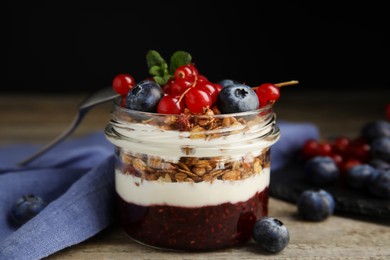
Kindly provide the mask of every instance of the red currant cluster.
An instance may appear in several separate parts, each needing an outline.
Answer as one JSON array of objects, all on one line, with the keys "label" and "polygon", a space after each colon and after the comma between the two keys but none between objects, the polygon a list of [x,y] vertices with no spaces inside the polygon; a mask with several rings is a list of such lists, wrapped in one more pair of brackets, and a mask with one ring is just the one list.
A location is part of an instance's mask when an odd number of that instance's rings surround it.
[{"label": "red currant cluster", "polygon": [[170,114],[179,114],[184,112],[184,108],[188,108],[191,113],[197,114],[202,113],[203,109],[212,107],[216,102],[218,94],[223,87],[219,84],[210,81],[203,75],[201,75],[193,64],[189,64],[180,66],[176,69],[173,76],[162,88],[165,94],[158,104],[157,109],[157,113]]},{"label": "red currant cluster", "polygon": [[342,136],[340,136],[333,140],[315,140],[311,139],[306,141],[301,149],[301,153],[303,160],[307,161],[317,156],[326,156],[331,157],[339,168],[341,174],[345,173],[350,167],[360,164],[367,163],[370,159],[370,147],[369,143],[362,138],[355,138],[353,139]]}]

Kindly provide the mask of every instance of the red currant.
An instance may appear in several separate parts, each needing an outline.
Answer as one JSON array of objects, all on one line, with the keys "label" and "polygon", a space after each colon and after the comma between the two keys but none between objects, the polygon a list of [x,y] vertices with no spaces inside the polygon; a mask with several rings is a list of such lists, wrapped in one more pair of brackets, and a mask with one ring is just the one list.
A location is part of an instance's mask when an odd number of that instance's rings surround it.
[{"label": "red currant", "polygon": [[257,95],[259,100],[260,105],[259,106],[260,108],[263,107],[267,106],[268,104],[272,104],[276,102],[279,99],[280,95],[280,91],[278,87],[271,83],[264,83],[257,87],[256,92]]},{"label": "red currant", "polygon": [[212,83],[215,88],[216,88],[218,95],[220,91],[221,91],[222,87],[223,86],[217,83],[213,83]]},{"label": "red currant", "polygon": [[186,79],[182,78],[176,78],[172,83],[170,89],[170,94],[173,96],[179,96],[183,94],[184,92],[185,91],[193,85],[192,82]]},{"label": "red currant", "polygon": [[115,76],[112,83],[113,89],[119,94],[123,96],[123,95],[127,95],[128,91],[135,85],[135,81],[133,77],[129,74],[120,74],[116,76]]},{"label": "red currant", "polygon": [[173,78],[169,79],[165,85],[164,84],[162,88],[164,93],[168,95],[172,94],[171,93],[171,88],[174,81],[174,79]]},{"label": "red currant", "polygon": [[197,88],[194,87],[189,90],[185,95],[185,103],[187,107],[192,113],[196,113],[197,114],[202,113],[204,108],[208,108],[211,107],[212,103],[212,99],[208,92],[204,90]]},{"label": "red currant", "polygon": [[197,82],[197,84],[201,82],[209,82],[209,80],[203,75],[198,75]]},{"label": "red currant", "polygon": [[333,154],[333,153],[328,156],[331,157],[334,161],[340,170],[340,166],[341,167],[344,160],[342,156],[339,154]]},{"label": "red currant", "polygon": [[163,114],[179,114],[183,112],[184,110],[184,103],[183,101],[179,102],[179,100],[177,97],[169,96],[171,95],[167,95],[160,99],[160,100],[157,107],[157,112]]},{"label": "red currant", "polygon": [[354,166],[357,165],[363,164],[358,160],[353,158],[349,158],[351,159],[348,159],[342,162],[340,166],[340,172],[344,175],[348,170],[349,169]]},{"label": "red currant", "polygon": [[313,139],[308,139],[303,145],[301,149],[301,154],[304,160],[307,160],[317,155],[318,155],[319,143],[318,141]]},{"label": "red currant", "polygon": [[318,148],[318,154],[321,156],[330,156],[332,153],[332,148],[331,144],[326,142],[321,142],[323,143],[319,143]]},{"label": "red currant", "polygon": [[390,122],[390,102],[388,105],[387,103],[386,110],[386,117],[389,122]]},{"label": "red currant", "polygon": [[191,81],[189,82],[194,82],[196,79],[198,75],[198,71],[196,69],[192,64],[187,64],[189,65],[184,65],[180,66],[175,70],[174,75],[175,79],[185,79]]},{"label": "red currant", "polygon": [[212,83],[208,82],[197,82],[196,87],[197,88],[201,89],[205,91],[210,95],[212,99],[212,103],[214,104],[216,102],[218,93],[219,93],[216,88]]},{"label": "red currant", "polygon": [[369,161],[370,157],[370,151],[371,147],[370,146],[365,140],[358,138],[354,140],[353,140],[346,150],[346,156],[349,158],[356,159],[363,163],[365,163]]},{"label": "red currant", "polygon": [[332,148],[333,152],[334,152],[343,156],[344,156],[347,149],[350,144],[350,139],[346,138],[348,137],[339,136],[341,137],[337,137],[332,144]]}]

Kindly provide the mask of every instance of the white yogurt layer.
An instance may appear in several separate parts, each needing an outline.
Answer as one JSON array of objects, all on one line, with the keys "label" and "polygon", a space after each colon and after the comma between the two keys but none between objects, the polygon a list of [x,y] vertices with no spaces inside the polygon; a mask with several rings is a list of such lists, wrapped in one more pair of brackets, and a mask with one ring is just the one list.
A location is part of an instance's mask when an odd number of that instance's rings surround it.
[{"label": "white yogurt layer", "polygon": [[269,186],[270,176],[270,168],[265,168],[258,174],[244,180],[226,181],[220,180],[216,180],[212,183],[208,182],[201,182],[197,183],[183,182],[173,183],[169,182],[147,181],[135,176],[121,173],[122,172],[116,169],[115,180],[116,190],[119,196],[124,200],[128,202],[143,206],[158,205],[165,205],[185,207],[197,207],[218,205],[224,203],[234,203],[246,201]]}]

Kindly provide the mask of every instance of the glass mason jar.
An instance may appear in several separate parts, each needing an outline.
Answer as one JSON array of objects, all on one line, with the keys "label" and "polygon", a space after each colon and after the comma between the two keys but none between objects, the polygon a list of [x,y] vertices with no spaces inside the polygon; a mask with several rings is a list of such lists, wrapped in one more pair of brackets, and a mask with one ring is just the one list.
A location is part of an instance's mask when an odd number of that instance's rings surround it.
[{"label": "glass mason jar", "polygon": [[106,137],[115,147],[116,162],[115,177],[120,223],[131,238],[142,244],[159,248],[193,251],[203,251],[228,247],[246,242],[250,239],[255,221],[268,214],[268,188],[270,180],[270,146],[278,140],[280,132],[275,121],[276,117],[271,106],[254,111],[232,114],[218,114],[210,109],[201,115],[168,115],[130,110],[120,106],[120,100],[115,100],[111,120],[105,130]]}]

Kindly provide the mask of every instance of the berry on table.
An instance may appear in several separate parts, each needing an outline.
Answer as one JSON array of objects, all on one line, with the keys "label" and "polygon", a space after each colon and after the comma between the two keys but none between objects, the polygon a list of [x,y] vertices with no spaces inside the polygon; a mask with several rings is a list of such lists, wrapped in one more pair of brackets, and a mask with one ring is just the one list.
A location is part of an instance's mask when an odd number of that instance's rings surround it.
[{"label": "berry on table", "polygon": [[370,192],[374,195],[381,198],[390,199],[390,170],[378,170],[377,174],[373,174],[369,182],[368,187]]},{"label": "berry on table", "polygon": [[372,141],[371,146],[371,157],[374,159],[380,159],[390,162],[390,137],[380,137]]},{"label": "berry on table", "polygon": [[368,163],[375,168],[379,170],[390,170],[390,162],[388,162],[384,160],[376,158],[371,160]]},{"label": "berry on table", "polygon": [[112,84],[113,89],[119,94],[123,96],[127,95],[127,94],[131,88],[135,85],[135,81],[133,77],[129,74],[119,74],[114,77]]},{"label": "berry on table", "polygon": [[309,139],[305,141],[301,149],[301,155],[304,160],[308,160],[318,155],[318,150],[319,144],[318,140],[313,139]]},{"label": "berry on table", "polygon": [[368,164],[361,164],[352,167],[348,169],[346,173],[345,178],[347,185],[353,188],[361,189],[367,187],[369,182],[369,181],[375,173],[376,169],[372,166]]},{"label": "berry on table", "polygon": [[366,139],[369,143],[373,141],[375,139],[381,137],[390,137],[390,122],[388,122],[384,120],[379,120],[371,122],[370,122],[363,126],[361,130],[361,136]]},{"label": "berry on table", "polygon": [[325,190],[321,189],[317,190],[310,189],[302,192],[298,199],[297,204],[298,212],[299,216],[306,220],[315,221],[320,221],[324,220],[334,213],[335,207],[335,201],[333,197],[330,193]]},{"label": "berry on table", "polygon": [[390,103],[389,103],[386,105],[386,109],[385,113],[387,121],[389,121],[390,123]]},{"label": "berry on table", "polygon": [[46,207],[46,203],[40,196],[34,195],[26,195],[18,199],[11,209],[10,216],[11,221],[16,225],[20,226],[22,225],[34,217]]},{"label": "berry on table", "polygon": [[313,184],[322,185],[329,184],[337,180],[340,174],[339,169],[337,165],[333,159],[327,156],[315,156],[306,162],[304,166],[304,176],[307,181]]},{"label": "berry on table", "polygon": [[278,219],[271,217],[263,217],[256,221],[253,228],[252,237],[259,246],[262,249],[269,252],[276,253],[281,251],[288,245],[289,241],[289,232],[286,226]]},{"label": "berry on table", "polygon": [[150,80],[144,80],[131,89],[126,97],[126,107],[134,110],[148,112],[156,112],[158,103],[164,95],[163,91],[159,85],[155,82]]}]

